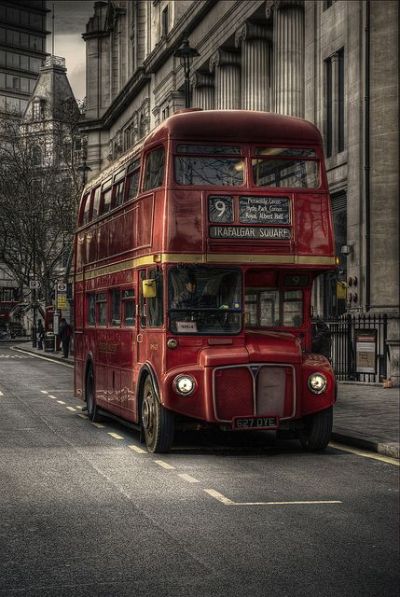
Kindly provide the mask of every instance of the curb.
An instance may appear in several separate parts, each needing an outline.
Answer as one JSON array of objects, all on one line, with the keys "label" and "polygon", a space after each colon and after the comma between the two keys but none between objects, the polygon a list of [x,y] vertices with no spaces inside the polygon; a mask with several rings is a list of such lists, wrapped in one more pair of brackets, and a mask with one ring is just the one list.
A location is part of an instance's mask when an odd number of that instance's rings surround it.
[{"label": "curb", "polygon": [[375,452],[385,456],[400,460],[400,444],[396,442],[390,442],[386,443],[382,442],[376,442],[362,438],[358,438],[341,432],[332,432],[331,438],[335,441],[362,449]]},{"label": "curb", "polygon": [[11,346],[11,348],[17,351],[25,352],[39,357],[44,357],[55,362],[59,362],[63,364],[68,364],[73,366],[73,359],[69,356],[66,360],[56,355],[52,352],[46,352],[45,350],[41,351],[36,351],[26,348],[19,346],[14,346]]}]

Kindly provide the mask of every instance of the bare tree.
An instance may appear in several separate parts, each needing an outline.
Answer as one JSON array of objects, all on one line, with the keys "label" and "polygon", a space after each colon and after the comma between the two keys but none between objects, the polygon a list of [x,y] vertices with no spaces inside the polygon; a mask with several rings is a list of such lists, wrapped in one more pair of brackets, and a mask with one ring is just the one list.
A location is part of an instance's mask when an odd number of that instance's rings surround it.
[{"label": "bare tree", "polygon": [[29,130],[16,119],[8,117],[0,122],[0,260],[5,264],[21,286],[29,287],[29,282],[34,278],[40,282],[40,289],[38,298],[50,304],[55,281],[61,276],[67,259],[70,253],[80,191],[80,179],[77,164],[74,157],[77,135],[77,117],[75,112],[74,117],[76,125],[68,121],[53,124],[50,130]]}]

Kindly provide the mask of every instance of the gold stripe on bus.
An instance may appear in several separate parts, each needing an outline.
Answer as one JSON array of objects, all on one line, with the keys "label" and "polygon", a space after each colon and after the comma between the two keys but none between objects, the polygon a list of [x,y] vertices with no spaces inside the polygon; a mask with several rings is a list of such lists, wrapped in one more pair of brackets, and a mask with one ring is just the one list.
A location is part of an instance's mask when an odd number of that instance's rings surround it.
[{"label": "gold stripe on bus", "polygon": [[322,266],[335,265],[335,257],[302,256],[288,255],[265,255],[243,254],[186,254],[166,253],[164,254],[154,254],[124,261],[119,262],[115,264],[99,267],[86,272],[84,276],[83,273],[76,274],[75,279],[78,282],[94,279],[101,276],[150,265],[157,263],[211,263],[215,264],[221,262],[233,264],[248,264],[269,265],[273,264],[284,265],[295,265]]}]

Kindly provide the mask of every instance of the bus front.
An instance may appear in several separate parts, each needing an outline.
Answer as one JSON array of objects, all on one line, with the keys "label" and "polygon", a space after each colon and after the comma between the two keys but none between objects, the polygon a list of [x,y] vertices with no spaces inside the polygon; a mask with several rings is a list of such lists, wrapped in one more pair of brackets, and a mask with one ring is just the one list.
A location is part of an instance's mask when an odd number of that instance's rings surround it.
[{"label": "bus front", "polygon": [[[164,408],[193,421],[232,430],[276,430],[297,437],[305,449],[318,450],[326,448],[332,429],[332,409],[335,399],[335,380],[327,357],[312,352],[311,319],[311,297],[313,281],[321,273],[335,267],[333,231],[320,135],[314,126],[298,119],[258,113],[250,114],[230,113],[192,113],[197,135],[206,114],[209,131],[207,141],[190,139],[190,125],[175,131],[176,139],[171,140],[167,228],[169,234],[165,267],[167,323],[165,370],[162,377],[161,392]],[[228,137],[232,129],[236,130],[235,143]]]}]

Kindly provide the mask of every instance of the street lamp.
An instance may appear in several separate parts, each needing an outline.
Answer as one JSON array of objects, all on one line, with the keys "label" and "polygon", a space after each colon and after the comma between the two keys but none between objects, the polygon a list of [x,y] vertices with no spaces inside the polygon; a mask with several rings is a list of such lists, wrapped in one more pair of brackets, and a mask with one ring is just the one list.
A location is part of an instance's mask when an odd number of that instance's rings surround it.
[{"label": "street lamp", "polygon": [[80,166],[78,166],[77,170],[81,173],[82,179],[82,187],[84,187],[86,185],[87,173],[92,170],[91,169],[87,164],[85,160],[84,160]]},{"label": "street lamp", "polygon": [[189,41],[188,39],[184,39],[180,47],[174,52],[174,56],[179,58],[182,66],[184,70],[185,84],[185,108],[190,108],[190,88],[189,79],[190,69],[194,58],[200,55],[197,49],[190,47]]}]

